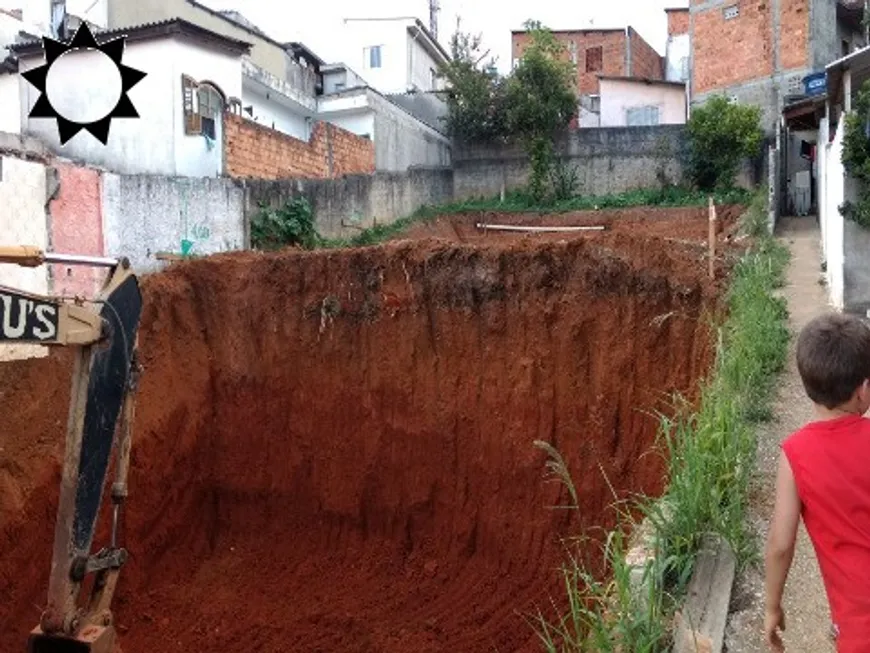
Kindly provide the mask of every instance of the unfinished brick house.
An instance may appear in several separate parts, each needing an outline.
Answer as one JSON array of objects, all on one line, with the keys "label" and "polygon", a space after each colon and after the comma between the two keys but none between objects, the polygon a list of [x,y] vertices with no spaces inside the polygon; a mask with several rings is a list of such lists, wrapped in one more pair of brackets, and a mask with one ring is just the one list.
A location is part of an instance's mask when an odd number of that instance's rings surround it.
[{"label": "unfinished brick house", "polygon": [[[802,96],[804,77],[823,70],[827,64],[866,44],[861,23],[864,0],[690,0],[690,7],[668,10],[669,43],[675,43],[683,34],[688,34],[690,72],[688,76],[693,104],[702,103],[713,94],[725,94],[735,101],[760,105],[763,110],[763,123],[768,132],[774,132],[782,107],[790,96]],[[679,67],[678,54],[668,54],[666,69],[673,75]],[[676,48],[681,56],[684,49]]]},{"label": "unfinished brick house", "polygon": [[[579,99],[579,127],[599,127],[601,109],[599,76],[630,77],[654,80],[664,80],[664,61],[662,56],[632,27],[615,29],[553,30],[555,37],[566,46],[566,55],[577,68],[576,86]],[[514,30],[512,34],[512,57],[514,66],[521,57],[531,37],[525,30]]]}]

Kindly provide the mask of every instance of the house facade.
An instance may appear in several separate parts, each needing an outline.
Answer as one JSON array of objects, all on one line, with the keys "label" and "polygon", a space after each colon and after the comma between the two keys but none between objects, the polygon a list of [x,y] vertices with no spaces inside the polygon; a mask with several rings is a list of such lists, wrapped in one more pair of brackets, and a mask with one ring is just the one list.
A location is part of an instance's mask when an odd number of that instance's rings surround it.
[{"label": "house facade", "polygon": [[421,21],[412,17],[392,18],[345,18],[340,36],[342,60],[361,74],[372,88],[382,94],[406,93],[415,91],[422,92],[444,89],[444,81],[438,75],[441,67],[450,60],[449,54]]},{"label": "house facade", "polygon": [[[242,92],[242,56],[250,51],[251,44],[217,34],[180,19],[100,33],[96,36],[101,42],[116,36],[127,36],[123,63],[147,74],[128,94],[139,114],[139,119],[113,119],[108,144],[104,145],[86,132],[81,132],[61,146],[55,119],[27,117],[41,93],[22,77],[8,72],[18,83],[21,133],[37,138],[63,156],[119,172],[200,177],[217,176],[223,174],[222,113],[232,102],[239,103]],[[72,51],[56,62],[77,74],[59,75],[60,82],[51,87],[53,99],[62,112],[74,118],[106,100],[99,95],[117,93],[117,89],[96,80],[88,86],[90,93],[81,93],[81,71],[94,70],[102,54],[92,51]],[[18,58],[19,73],[45,64],[41,41],[30,41],[12,46]],[[15,85],[6,80],[6,87]]]},{"label": "house facade", "polygon": [[[576,86],[579,104],[579,115],[578,122],[580,127],[601,127],[601,99],[600,76],[631,77],[653,80],[664,79],[664,59],[633,27],[613,29],[553,30],[553,34],[565,47],[566,55],[577,69]],[[514,30],[512,34],[512,62],[515,67],[532,38],[526,30]]]},{"label": "house facade", "polygon": [[601,76],[600,81],[601,109],[600,118],[600,127],[625,127],[685,124],[687,117],[687,96],[685,83],[660,80],[647,80],[635,78]]},{"label": "house facade", "polygon": [[669,79],[681,69],[687,46],[689,50],[689,89],[692,102],[698,104],[715,94],[724,94],[734,101],[761,106],[764,130],[772,134],[777,128],[782,107],[789,102],[789,98],[804,95],[805,78],[815,73],[824,77],[825,65],[866,44],[862,22],[864,0],[780,0],[772,4],[764,0],[730,0],[707,2],[692,1],[689,7],[668,10],[669,44],[667,63]]}]

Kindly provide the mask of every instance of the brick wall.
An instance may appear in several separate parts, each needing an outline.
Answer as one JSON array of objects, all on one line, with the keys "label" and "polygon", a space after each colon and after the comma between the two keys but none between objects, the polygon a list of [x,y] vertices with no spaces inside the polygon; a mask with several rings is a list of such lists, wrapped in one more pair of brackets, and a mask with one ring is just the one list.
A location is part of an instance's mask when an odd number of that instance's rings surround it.
[{"label": "brick wall", "polygon": [[641,35],[632,29],[631,32],[631,76],[658,80],[663,79],[664,67],[664,62],[662,56],[651,46],[645,41]]},{"label": "brick wall", "polygon": [[693,48],[694,52],[693,71],[693,88],[695,93],[703,93],[771,75],[773,71],[772,36],[769,0],[743,0],[739,5],[739,16],[729,20],[724,19],[723,5],[717,5],[694,14]]},{"label": "brick wall", "polygon": [[668,36],[676,36],[689,33],[690,25],[689,12],[688,7],[684,9],[666,9],[668,24]]},{"label": "brick wall", "polygon": [[781,68],[786,69],[801,68],[809,65],[809,51],[810,29],[808,0],[780,0],[780,38],[779,43]]},{"label": "brick wall", "polygon": [[375,169],[375,149],[371,140],[358,136],[331,124],[320,122],[315,124],[309,141],[305,142],[252,122],[228,112],[224,118],[224,126],[226,161],[225,168],[229,176],[240,178],[279,179],[284,178],[334,178],[349,174],[372,174]]},{"label": "brick wall", "polygon": [[[590,31],[574,31],[554,32],[556,38],[565,45],[566,51],[565,58],[571,58],[571,43],[576,44],[577,60],[577,88],[579,95],[599,94],[599,82],[598,75],[613,76],[622,76],[626,75],[625,64],[625,34],[623,30],[606,30]],[[530,39],[529,34],[522,33],[513,33],[513,58],[520,58],[528,44]],[[587,57],[590,49],[601,47],[601,70],[587,71]]]}]

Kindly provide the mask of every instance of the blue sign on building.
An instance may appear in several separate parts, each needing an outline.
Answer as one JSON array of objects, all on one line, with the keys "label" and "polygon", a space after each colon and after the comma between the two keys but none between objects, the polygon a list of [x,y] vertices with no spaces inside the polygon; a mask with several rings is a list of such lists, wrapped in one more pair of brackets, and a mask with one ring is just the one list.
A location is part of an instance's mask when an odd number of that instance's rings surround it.
[{"label": "blue sign on building", "polygon": [[806,96],[816,96],[826,94],[826,73],[824,72],[810,74],[803,79]]}]

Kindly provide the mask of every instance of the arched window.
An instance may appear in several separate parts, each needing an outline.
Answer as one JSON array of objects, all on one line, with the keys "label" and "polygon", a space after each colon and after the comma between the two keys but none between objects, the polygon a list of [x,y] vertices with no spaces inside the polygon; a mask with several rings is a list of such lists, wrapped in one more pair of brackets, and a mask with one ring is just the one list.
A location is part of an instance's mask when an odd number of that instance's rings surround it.
[{"label": "arched window", "polygon": [[213,86],[207,83],[201,83],[197,89],[198,103],[198,112],[201,118],[202,133],[212,139],[216,138],[216,124],[223,112],[223,98],[221,93]]}]

